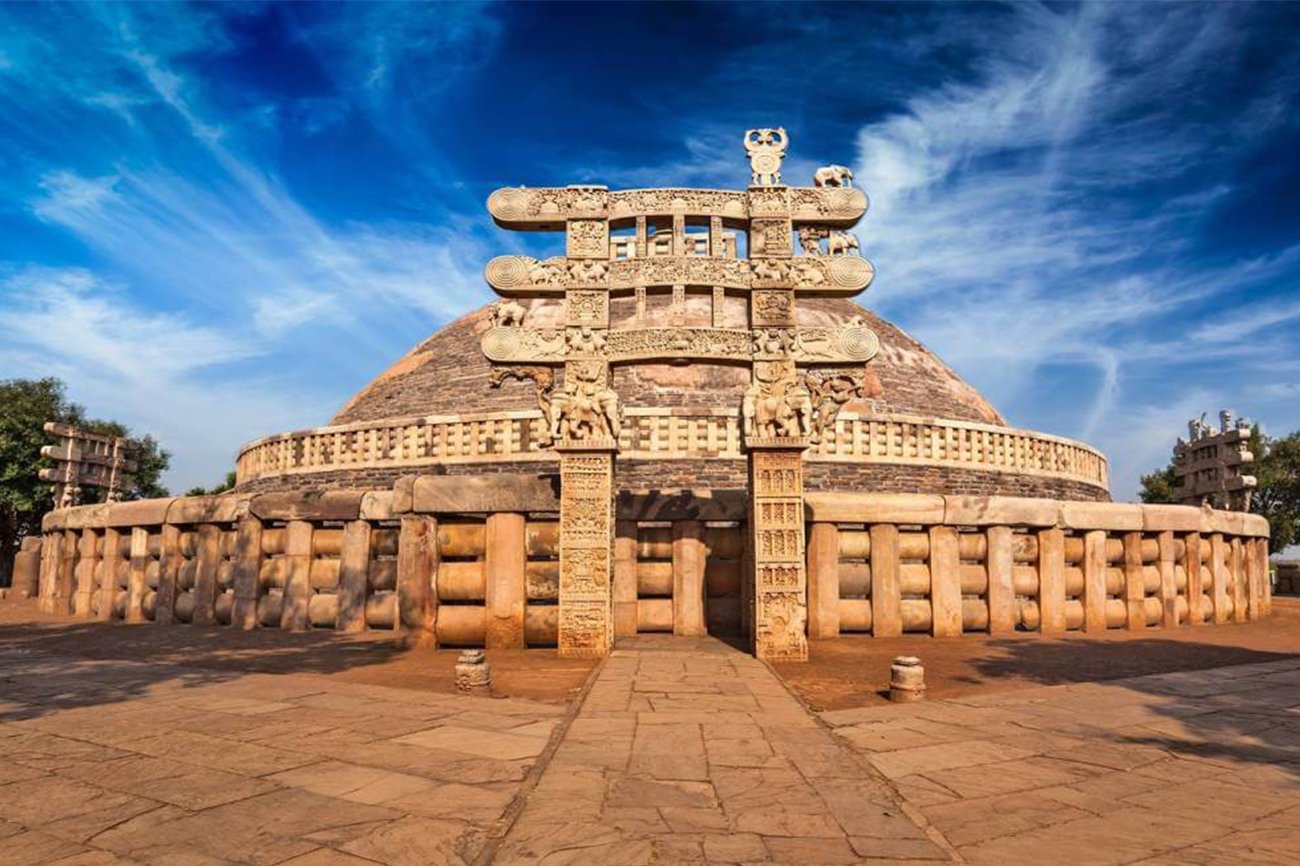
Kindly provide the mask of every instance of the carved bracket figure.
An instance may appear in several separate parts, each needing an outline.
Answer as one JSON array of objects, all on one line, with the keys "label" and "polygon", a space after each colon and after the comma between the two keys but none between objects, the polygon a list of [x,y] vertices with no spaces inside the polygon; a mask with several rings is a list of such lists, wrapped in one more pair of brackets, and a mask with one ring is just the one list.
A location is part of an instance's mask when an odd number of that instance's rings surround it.
[{"label": "carved bracket figure", "polygon": [[617,439],[621,426],[621,411],[617,392],[601,383],[603,361],[572,364],[562,392],[551,398],[552,438],[556,440],[584,441],[590,439]]},{"label": "carved bracket figure", "polygon": [[828,229],[811,226],[804,226],[799,229],[798,235],[803,254],[810,256],[820,256],[824,254],[821,244],[822,240],[828,237],[829,233]]},{"label": "carved bracket figure", "polygon": [[812,434],[813,403],[810,391],[794,376],[793,367],[783,362],[759,361],[754,364],[754,381],[746,390],[742,406],[743,425],[747,437],[771,438],[776,437],[806,437]]},{"label": "carved bracket figure", "polygon": [[845,405],[853,399],[865,397],[865,381],[860,377],[844,373],[821,374],[808,374],[805,378],[805,385],[813,396],[814,404],[813,408],[812,441],[817,444],[826,437],[827,431],[833,430],[836,419]]},{"label": "carved bracket figure", "polygon": [[554,421],[552,415],[552,399],[554,388],[554,374],[551,368],[539,365],[517,366],[506,367],[493,365],[490,374],[490,385],[495,388],[500,388],[503,383],[509,379],[522,381],[531,380],[535,386],[537,405],[543,416],[543,429],[539,438],[541,445],[546,446],[553,442]]}]

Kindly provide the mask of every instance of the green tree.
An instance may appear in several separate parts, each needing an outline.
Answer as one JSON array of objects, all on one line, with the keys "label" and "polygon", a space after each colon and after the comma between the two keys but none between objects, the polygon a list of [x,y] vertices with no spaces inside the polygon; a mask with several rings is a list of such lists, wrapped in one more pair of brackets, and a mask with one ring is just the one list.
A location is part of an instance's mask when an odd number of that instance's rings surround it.
[{"label": "green tree", "polygon": [[205,488],[201,485],[192,487],[185,492],[185,496],[193,496],[214,495],[227,492],[234,488],[237,482],[237,476],[235,471],[229,471],[222,482],[210,488]]},{"label": "green tree", "polygon": [[[82,407],[66,399],[64,384],[56,378],[20,379],[0,381],[0,587],[10,584],[13,557],[23,536],[39,533],[41,520],[52,507],[50,484],[39,479],[39,469],[52,464],[40,456],[41,447],[53,442],[42,429],[45,422],[54,421],[81,426],[96,432],[128,437],[128,428],[116,422],[88,419]],[[124,498],[131,499],[165,496],[167,491],[160,483],[160,476],[168,467],[170,456],[151,435],[134,439],[138,446],[133,457],[139,466],[130,488],[124,491]],[[87,488],[85,493],[94,495],[94,488]]]},{"label": "green tree", "polygon": [[[1300,430],[1279,438],[1269,437],[1257,426],[1252,428],[1251,450],[1256,459],[1247,472],[1258,479],[1251,503],[1251,511],[1268,518],[1271,528],[1270,549],[1279,550],[1300,542]],[[1166,467],[1140,477],[1140,499],[1146,503],[1171,503],[1175,501],[1176,486],[1172,459]]]}]

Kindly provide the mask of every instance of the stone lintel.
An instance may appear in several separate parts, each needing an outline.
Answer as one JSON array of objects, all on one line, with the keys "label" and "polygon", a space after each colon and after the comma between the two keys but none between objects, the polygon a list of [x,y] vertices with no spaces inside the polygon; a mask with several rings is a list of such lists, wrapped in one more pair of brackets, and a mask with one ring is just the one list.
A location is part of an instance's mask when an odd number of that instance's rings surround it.
[{"label": "stone lintel", "polygon": [[[501,474],[477,476],[420,476],[412,480],[408,511],[422,513],[557,512],[560,507],[559,478],[552,475]],[[393,511],[399,511],[399,497],[394,497]]]}]

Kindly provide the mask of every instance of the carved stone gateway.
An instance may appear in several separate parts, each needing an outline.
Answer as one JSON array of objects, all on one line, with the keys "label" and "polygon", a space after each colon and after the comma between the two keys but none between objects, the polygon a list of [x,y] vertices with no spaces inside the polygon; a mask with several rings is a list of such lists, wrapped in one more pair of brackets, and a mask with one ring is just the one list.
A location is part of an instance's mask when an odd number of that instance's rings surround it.
[{"label": "carved stone gateway", "polygon": [[[493,383],[509,378],[533,380],[546,429],[538,442],[559,452],[561,481],[559,650],[566,656],[602,655],[610,649],[614,457],[624,434],[619,396],[611,386],[611,364],[703,361],[744,365],[752,372],[739,412],[750,463],[751,633],[760,658],[806,660],[806,580],[804,563],[802,453],[832,425],[843,404],[863,390],[864,365],[878,353],[878,337],[858,319],[801,328],[796,310],[799,295],[852,297],[868,287],[875,270],[859,253],[858,237],[846,232],[866,213],[866,195],[851,186],[852,171],[840,165],[819,169],[812,187],[785,187],[780,174],[789,140],[784,128],[750,129],[743,138],[752,184],[743,192],[683,189],[611,191],[601,186],[499,189],[488,198],[488,210],[505,228],[565,232],[565,255],[542,259],[501,255],[487,264],[485,279],[503,297],[481,337],[483,355],[499,367]],[[528,326],[529,308],[521,300],[564,297],[564,313],[548,327]],[[672,294],[669,326],[645,327],[646,289]],[[748,327],[722,327],[727,294],[747,298]],[[632,295],[637,313],[624,327],[611,327],[611,296]],[[705,321],[687,321],[688,295],[706,295],[713,308]],[[747,234],[749,259],[737,258],[737,232]],[[812,376],[804,368],[819,365],[835,369]],[[545,373],[551,367],[564,369],[562,380]]]}]

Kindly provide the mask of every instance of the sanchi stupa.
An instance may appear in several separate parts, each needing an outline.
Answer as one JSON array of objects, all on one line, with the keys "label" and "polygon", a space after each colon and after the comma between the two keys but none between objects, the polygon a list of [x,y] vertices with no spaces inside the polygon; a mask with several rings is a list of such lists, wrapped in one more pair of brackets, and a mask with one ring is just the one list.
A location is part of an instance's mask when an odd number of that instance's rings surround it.
[{"label": "sanchi stupa", "polygon": [[867,211],[867,197],[842,165],[818,169],[810,186],[785,186],[781,172],[789,137],[783,129],[759,129],[744,135],[752,179],[747,189],[610,189],[591,185],[499,189],[487,199],[489,213],[501,229],[563,233],[564,248],[543,261],[511,254],[488,262],[485,279],[502,298],[431,335],[349,401],[325,427],[269,436],[246,445],[237,456],[237,487],[229,494],[59,508],[46,518],[40,550],[20,555],[18,568],[37,572],[42,607],[90,619],[292,629],[388,630],[407,645],[504,647],[553,646],[566,656],[603,656],[618,636],[646,632],[742,635],[762,659],[805,660],[810,639],[919,632],[942,636],[1162,628],[1253,619],[1269,613],[1266,521],[1242,512],[1110,502],[1105,456],[1084,443],[1011,427],[988,401],[916,340],[855,302],[875,275],[851,229]]}]

